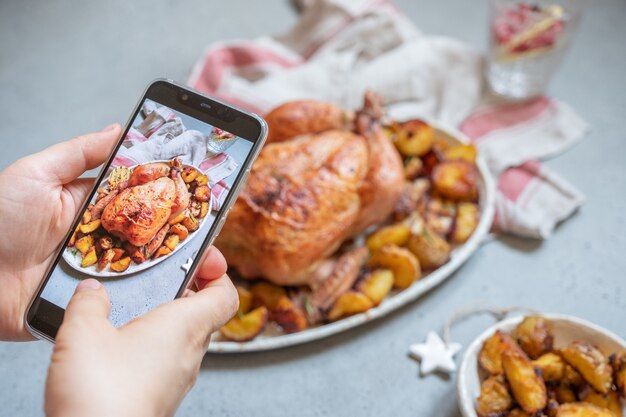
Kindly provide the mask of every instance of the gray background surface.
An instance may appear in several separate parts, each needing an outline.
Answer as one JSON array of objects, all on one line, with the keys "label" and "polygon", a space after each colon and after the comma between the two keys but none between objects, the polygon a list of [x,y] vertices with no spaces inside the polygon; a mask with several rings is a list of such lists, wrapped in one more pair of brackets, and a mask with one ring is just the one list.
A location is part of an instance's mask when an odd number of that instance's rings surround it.
[{"label": "gray background surface", "polygon": [[[407,345],[423,339],[429,329],[439,329],[452,310],[481,299],[494,306],[524,305],[549,311],[575,314],[626,336],[626,255],[626,31],[626,2],[622,0],[591,1],[574,46],[549,91],[571,105],[592,125],[592,133],[573,150],[547,163],[587,194],[588,201],[579,213],[558,228],[552,239],[541,243],[508,238],[485,245],[452,279],[422,299],[381,320],[319,342],[273,352],[230,356],[207,355],[197,383],[180,408],[179,415],[262,416],[386,415],[403,416],[458,416],[454,382],[434,377],[418,378],[418,365],[407,357]],[[2,115],[0,169],[19,157],[76,134],[100,128],[113,121],[124,122],[147,81],[161,75],[184,81],[194,60],[211,41],[252,37],[285,31],[297,18],[287,1],[210,1],[164,2],[144,1],[74,2],[57,0],[0,2],[0,110]],[[45,343],[1,344],[0,349],[0,416],[41,415],[44,379],[51,347]],[[456,36],[484,50],[486,43],[486,1],[449,0],[441,1],[397,0],[398,6],[427,33]],[[469,319],[454,329],[453,338],[466,344],[492,321],[485,317]]]}]

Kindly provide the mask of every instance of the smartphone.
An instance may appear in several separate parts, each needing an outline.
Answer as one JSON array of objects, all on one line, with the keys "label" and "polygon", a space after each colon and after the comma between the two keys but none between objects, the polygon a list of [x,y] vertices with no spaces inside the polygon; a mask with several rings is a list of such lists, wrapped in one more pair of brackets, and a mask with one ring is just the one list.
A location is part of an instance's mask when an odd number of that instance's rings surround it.
[{"label": "smartphone", "polygon": [[98,279],[106,288],[111,302],[111,322],[118,327],[160,305],[181,296],[192,280],[203,253],[215,239],[266,138],[267,126],[261,117],[195,91],[169,80],[159,79],[148,86],[133,112],[124,132],[103,167],[90,193],[55,255],[52,263],[26,312],[25,323],[30,332],[36,337],[54,342],[68,303],[78,283],[90,277]]}]

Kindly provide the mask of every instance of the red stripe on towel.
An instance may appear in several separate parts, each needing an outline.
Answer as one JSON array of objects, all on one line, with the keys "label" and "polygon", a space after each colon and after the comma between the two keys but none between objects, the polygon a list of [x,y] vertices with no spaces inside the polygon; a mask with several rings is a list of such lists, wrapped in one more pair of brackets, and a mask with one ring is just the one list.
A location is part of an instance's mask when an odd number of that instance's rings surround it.
[{"label": "red stripe on towel", "polygon": [[498,189],[509,201],[516,202],[529,183],[538,176],[541,166],[539,162],[535,160],[530,160],[517,167],[507,169],[501,176],[499,182]]},{"label": "red stripe on towel", "polygon": [[201,171],[206,173],[208,171],[218,165],[222,163],[227,159],[227,154],[223,153],[207,159],[206,159],[200,163],[199,167]]},{"label": "red stripe on towel", "polygon": [[121,166],[128,167],[133,166],[138,164],[138,162],[132,158],[127,156],[120,153],[118,153],[115,157],[112,163],[113,166]]},{"label": "red stripe on towel", "polygon": [[285,68],[296,66],[301,62],[295,62],[268,50],[251,43],[234,45],[217,47],[210,50],[205,54],[202,64],[202,69],[199,76],[195,81],[193,87],[202,91],[214,94],[218,91],[221,84],[222,77],[225,71],[230,68],[262,63],[273,63]]},{"label": "red stripe on towel", "polygon": [[547,97],[542,97],[528,103],[491,107],[482,111],[480,110],[468,117],[460,126],[461,131],[474,141],[493,131],[500,129],[509,127],[523,123],[535,118],[551,106],[551,102]]}]

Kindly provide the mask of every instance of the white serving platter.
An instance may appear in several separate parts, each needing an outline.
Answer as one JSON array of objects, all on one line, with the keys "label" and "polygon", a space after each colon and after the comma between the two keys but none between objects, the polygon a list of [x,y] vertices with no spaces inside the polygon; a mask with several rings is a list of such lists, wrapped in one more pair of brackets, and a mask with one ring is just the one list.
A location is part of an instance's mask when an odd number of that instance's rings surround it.
[{"label": "white serving platter", "polygon": [[[219,334],[215,333],[208,348],[208,352],[230,353],[241,352],[250,352],[277,349],[318,340],[342,332],[386,315],[419,298],[451,276],[477,249],[484,238],[488,235],[493,219],[495,207],[495,182],[484,160],[479,153],[476,163],[480,174],[479,189],[479,204],[481,215],[478,226],[466,243],[458,247],[452,252],[450,260],[445,264],[414,283],[409,288],[389,296],[379,305],[363,313],[351,316],[335,322],[308,329],[298,333],[271,335],[266,331],[251,341],[242,343],[219,340]],[[435,128],[435,136],[448,140],[469,143],[469,139],[459,131],[425,119],[430,124]],[[395,114],[397,120],[404,120],[413,116],[405,112]]]},{"label": "white serving platter", "polygon": [[[463,356],[459,369],[457,384],[457,394],[460,411],[464,417],[477,417],[476,408],[476,399],[480,392],[480,385],[484,375],[478,364],[478,354],[485,340],[498,330],[509,333],[522,321],[523,315],[503,320],[488,328],[468,346]],[[621,351],[626,350],[626,341],[608,330],[585,320],[569,315],[541,313],[540,315],[553,322],[555,334],[554,347],[562,347],[576,340],[586,341],[596,346],[606,355]],[[626,405],[622,405],[625,413]]]}]

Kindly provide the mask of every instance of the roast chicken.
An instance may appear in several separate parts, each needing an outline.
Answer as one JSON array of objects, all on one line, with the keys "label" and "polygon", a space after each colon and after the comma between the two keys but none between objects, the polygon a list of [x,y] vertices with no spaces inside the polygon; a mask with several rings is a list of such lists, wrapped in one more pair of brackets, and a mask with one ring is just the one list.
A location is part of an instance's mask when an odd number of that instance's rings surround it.
[{"label": "roast chicken", "polygon": [[[269,126],[269,142],[262,150],[251,171],[248,182],[232,209],[216,244],[231,265],[245,278],[262,277],[279,285],[308,285],[321,291],[317,296],[321,301],[327,289],[354,281],[359,268],[344,268],[348,264],[362,265],[365,259],[361,250],[345,253],[340,257],[333,257],[343,242],[359,234],[372,225],[383,222],[390,214],[403,189],[404,181],[402,161],[394,146],[382,131],[380,122],[383,115],[379,100],[373,93],[366,93],[363,109],[355,113],[345,111],[333,105],[309,100],[286,103],[265,116]],[[347,277],[345,273],[337,274],[337,267],[343,270],[350,270],[353,276]],[[334,277],[342,283],[329,283]]]},{"label": "roast chicken", "polygon": [[[127,183],[118,187],[100,201],[104,207],[101,214],[102,227],[110,233],[135,246],[141,247],[149,243],[155,238],[159,238],[166,233],[160,232],[167,224],[168,220],[177,216],[185,210],[189,203],[189,193],[181,176],[181,164],[179,160],[175,160],[174,166],[159,162],[142,165],[134,169]],[[99,216],[99,207],[94,206],[95,211]]]}]

